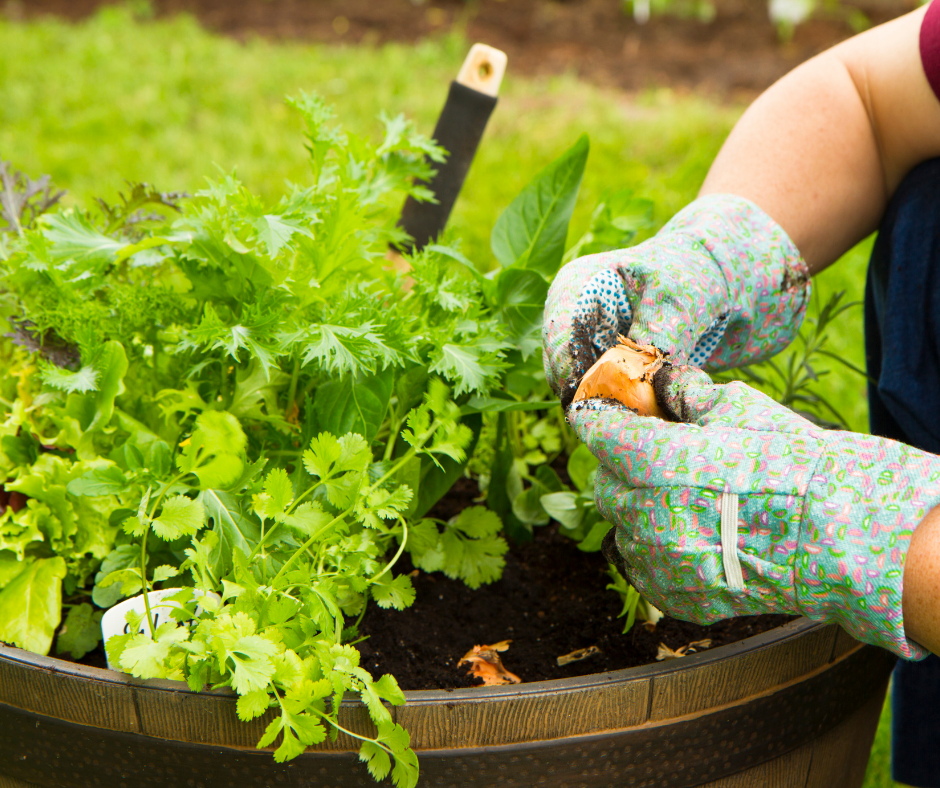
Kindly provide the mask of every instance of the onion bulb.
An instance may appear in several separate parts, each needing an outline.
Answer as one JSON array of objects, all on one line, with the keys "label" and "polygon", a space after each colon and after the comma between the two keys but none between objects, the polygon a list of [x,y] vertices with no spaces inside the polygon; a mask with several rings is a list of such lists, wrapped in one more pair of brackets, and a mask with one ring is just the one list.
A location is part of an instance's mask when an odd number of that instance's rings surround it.
[{"label": "onion bulb", "polygon": [[652,382],[653,376],[665,363],[664,354],[652,345],[640,345],[627,338],[621,336],[617,345],[605,352],[583,377],[574,397],[574,401],[597,397],[615,399],[643,416],[653,416],[663,419],[668,418],[657,403]]}]

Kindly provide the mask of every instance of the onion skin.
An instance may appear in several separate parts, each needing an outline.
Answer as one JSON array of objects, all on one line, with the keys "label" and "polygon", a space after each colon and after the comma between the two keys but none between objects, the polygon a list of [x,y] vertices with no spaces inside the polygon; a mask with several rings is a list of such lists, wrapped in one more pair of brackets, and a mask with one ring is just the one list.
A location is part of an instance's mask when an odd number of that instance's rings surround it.
[{"label": "onion skin", "polygon": [[575,394],[573,402],[595,397],[615,399],[643,416],[651,416],[668,420],[667,416],[657,402],[652,382],[653,376],[665,363],[664,354],[652,345],[640,345],[625,337],[619,337],[620,343],[609,350],[585,373]]}]

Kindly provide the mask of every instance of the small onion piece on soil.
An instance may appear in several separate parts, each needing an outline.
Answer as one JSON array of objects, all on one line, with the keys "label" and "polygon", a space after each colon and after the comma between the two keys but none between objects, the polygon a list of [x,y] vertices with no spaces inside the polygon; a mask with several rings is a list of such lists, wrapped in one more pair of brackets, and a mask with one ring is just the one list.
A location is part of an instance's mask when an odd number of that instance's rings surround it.
[{"label": "small onion piece on soil", "polygon": [[652,380],[654,375],[665,363],[664,354],[652,345],[640,345],[625,337],[619,336],[619,344],[610,349],[585,373],[575,394],[574,401],[597,397],[615,399],[643,416],[653,416],[663,419],[668,418],[656,401]]}]

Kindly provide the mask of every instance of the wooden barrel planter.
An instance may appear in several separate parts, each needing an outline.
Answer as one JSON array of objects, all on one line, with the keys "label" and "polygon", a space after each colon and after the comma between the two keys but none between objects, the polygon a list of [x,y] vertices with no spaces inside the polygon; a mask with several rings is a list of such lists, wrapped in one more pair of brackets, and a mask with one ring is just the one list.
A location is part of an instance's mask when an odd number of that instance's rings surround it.
[{"label": "wooden barrel planter", "polygon": [[[894,657],[883,650],[857,643],[837,628],[800,619],[772,631],[701,654],[627,670],[509,687],[409,692],[407,705],[392,709],[396,719],[409,730],[421,763],[421,785],[457,788],[500,786],[591,788],[598,786],[700,786],[848,787],[861,785]],[[178,682],[139,679],[0,646],[0,788],[243,788],[275,786],[342,788],[374,784],[357,757],[354,741],[343,735],[286,764],[275,764],[270,752],[254,749],[267,720],[245,724],[236,719],[234,697],[224,692],[193,693]],[[348,702],[341,711],[342,723],[352,731],[372,729],[361,705]]]}]

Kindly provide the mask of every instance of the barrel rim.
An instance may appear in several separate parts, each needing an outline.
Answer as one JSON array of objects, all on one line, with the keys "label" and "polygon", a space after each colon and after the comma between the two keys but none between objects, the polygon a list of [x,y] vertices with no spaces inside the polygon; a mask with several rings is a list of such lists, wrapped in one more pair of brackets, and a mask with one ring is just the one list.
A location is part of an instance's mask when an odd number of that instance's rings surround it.
[{"label": "barrel rim", "polygon": [[[403,691],[409,704],[435,705],[523,696],[581,691],[638,680],[664,676],[734,658],[772,647],[789,640],[796,639],[831,625],[802,617],[754,636],[678,659],[617,670],[574,677],[531,682],[515,685],[445,689]],[[88,666],[26,651],[0,642],[0,661],[98,683],[126,686],[141,690],[210,695],[235,696],[229,688],[209,689],[194,693],[185,682],[165,679],[141,679],[113,670]],[[343,704],[358,705],[358,700],[348,699]]]}]

